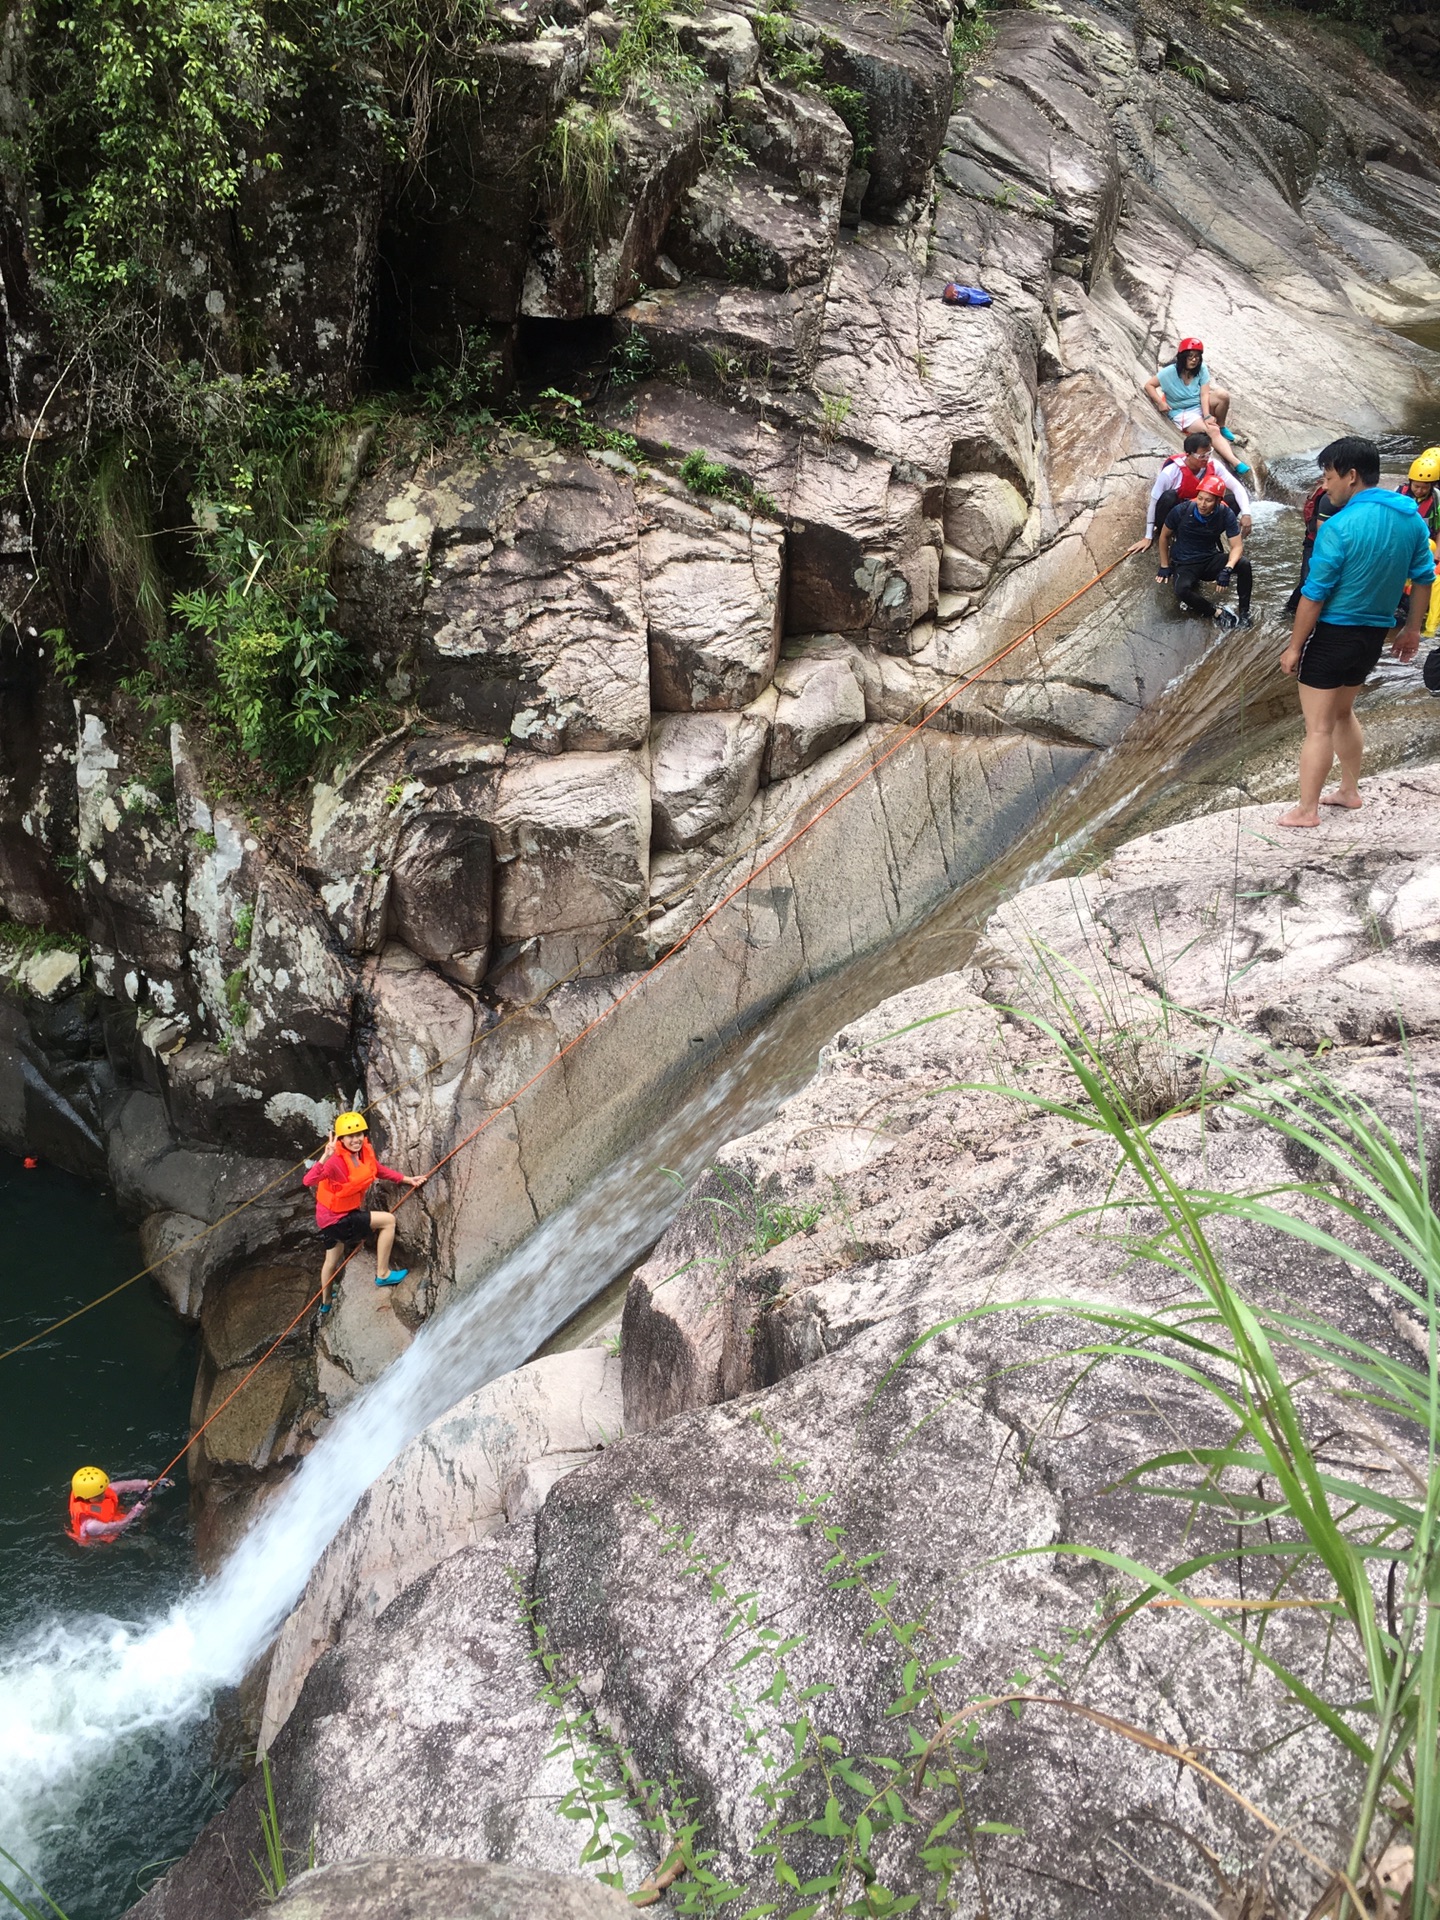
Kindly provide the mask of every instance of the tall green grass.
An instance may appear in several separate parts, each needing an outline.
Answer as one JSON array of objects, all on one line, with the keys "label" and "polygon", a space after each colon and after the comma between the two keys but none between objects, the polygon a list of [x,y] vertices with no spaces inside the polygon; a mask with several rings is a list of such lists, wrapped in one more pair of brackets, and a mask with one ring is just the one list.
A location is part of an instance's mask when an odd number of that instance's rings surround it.
[{"label": "tall green grass", "polygon": [[[989,1304],[931,1327],[896,1363],[897,1367],[945,1329],[992,1314],[1018,1311],[1081,1323],[1086,1335],[1057,1349],[1085,1369],[1139,1357],[1200,1392],[1223,1419],[1224,1445],[1181,1442],[1138,1463],[1122,1482],[1152,1497],[1222,1516],[1240,1535],[1239,1555],[1270,1598],[1305,1598],[1356,1651],[1367,1680],[1362,1697],[1337,1698],[1283,1660],[1258,1633],[1205,1604],[1194,1583],[1212,1566],[1235,1563],[1236,1542],[1158,1568],[1092,1541],[1042,1549],[1085,1556],[1134,1585],[1095,1639],[1090,1658],[1157,1599],[1186,1608],[1212,1631],[1239,1643],[1364,1770],[1346,1857],[1314,1912],[1346,1916],[1397,1912],[1373,1873],[1377,1855],[1396,1834],[1415,1848],[1409,1920],[1440,1920],[1440,1637],[1425,1628],[1440,1597],[1438,1437],[1440,1430],[1440,1222],[1431,1198],[1424,1119],[1415,1096],[1402,1134],[1374,1107],[1313,1064],[1270,1051],[1253,1067],[1225,1069],[1199,1101],[1214,1100],[1285,1143],[1288,1159],[1310,1175],[1241,1194],[1193,1185],[1171,1170],[1158,1119],[1136,1112],[1109,1047],[1090,1033],[1072,998],[1056,994],[1062,1023],[1015,1009],[1048,1036],[1079,1089],[1072,1100],[1005,1085],[960,1089],[998,1093],[1109,1140],[1117,1151],[1117,1177],[1103,1203],[1064,1216],[1121,1223],[1126,1253],[1165,1268],[1186,1284],[1175,1304],[1153,1309],[1051,1296]],[[1249,1298],[1228,1271],[1216,1230],[1231,1223],[1265,1231],[1344,1262],[1410,1321],[1416,1357],[1398,1358],[1299,1302]],[[1398,1488],[1379,1490],[1363,1468],[1336,1471],[1321,1459],[1340,1404],[1368,1448],[1384,1454]]]},{"label": "tall green grass", "polygon": [[8,1866],[34,1889],[33,1894],[27,1895],[0,1878],[0,1892],[15,1912],[22,1916],[22,1920],[67,1920],[67,1916],[11,1853],[0,1846],[0,1857]]}]

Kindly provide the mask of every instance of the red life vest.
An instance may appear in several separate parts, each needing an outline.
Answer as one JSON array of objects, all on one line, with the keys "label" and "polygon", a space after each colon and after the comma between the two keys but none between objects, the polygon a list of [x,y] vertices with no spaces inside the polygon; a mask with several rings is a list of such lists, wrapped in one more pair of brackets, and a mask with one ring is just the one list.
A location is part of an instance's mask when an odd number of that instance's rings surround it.
[{"label": "red life vest", "polygon": [[360,1208],[369,1189],[378,1177],[378,1160],[367,1137],[363,1142],[359,1160],[353,1160],[345,1146],[337,1147],[336,1152],[343,1156],[351,1170],[345,1178],[338,1180],[324,1176],[317,1182],[316,1191],[318,1202],[335,1215],[353,1212]]},{"label": "red life vest", "polygon": [[[1209,460],[1199,473],[1194,473],[1185,461],[1180,462],[1180,480],[1175,490],[1181,502],[1194,498],[1197,494],[1202,481],[1210,477],[1224,478],[1213,460]],[[1227,488],[1226,504],[1233,504],[1230,499]]]},{"label": "red life vest", "polygon": [[1411,482],[1407,479],[1398,486],[1397,492],[1414,500],[1418,510],[1426,524],[1428,537],[1433,542],[1440,538],[1440,492],[1433,487],[1427,500],[1422,503],[1414,494]]},{"label": "red life vest", "polygon": [[81,1533],[81,1525],[85,1520],[94,1519],[109,1524],[123,1517],[118,1497],[112,1487],[107,1487],[99,1496],[91,1500],[80,1499],[72,1493],[69,1498],[69,1536],[81,1544],[96,1544],[97,1542]]}]

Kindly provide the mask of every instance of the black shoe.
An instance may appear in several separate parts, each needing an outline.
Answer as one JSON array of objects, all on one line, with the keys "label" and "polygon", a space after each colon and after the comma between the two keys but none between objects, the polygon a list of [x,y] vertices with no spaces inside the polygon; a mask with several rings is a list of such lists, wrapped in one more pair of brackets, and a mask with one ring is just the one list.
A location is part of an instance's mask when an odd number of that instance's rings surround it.
[{"label": "black shoe", "polygon": [[1214,617],[1217,627],[1224,632],[1235,631],[1241,624],[1241,617],[1230,607],[1221,607],[1216,612]]},{"label": "black shoe", "polygon": [[1258,616],[1253,609],[1236,610],[1235,625],[1237,630],[1250,630],[1256,625]]}]

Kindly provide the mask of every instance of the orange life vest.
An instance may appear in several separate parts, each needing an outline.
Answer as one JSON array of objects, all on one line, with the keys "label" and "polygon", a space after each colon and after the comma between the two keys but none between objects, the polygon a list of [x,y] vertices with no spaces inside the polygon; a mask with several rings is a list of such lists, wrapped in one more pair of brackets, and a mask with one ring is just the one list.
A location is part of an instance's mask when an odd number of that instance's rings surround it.
[{"label": "orange life vest", "polygon": [[111,1523],[123,1517],[118,1497],[112,1487],[107,1487],[97,1498],[90,1500],[80,1499],[72,1493],[69,1498],[69,1536],[82,1544],[96,1544],[80,1532],[82,1522],[89,1519]]},{"label": "orange life vest", "polygon": [[337,1147],[336,1151],[344,1157],[352,1170],[341,1181],[324,1176],[317,1182],[316,1191],[318,1202],[333,1213],[339,1215],[355,1211],[360,1208],[369,1189],[378,1177],[378,1160],[367,1138],[363,1143],[358,1161],[353,1159],[345,1147]]}]

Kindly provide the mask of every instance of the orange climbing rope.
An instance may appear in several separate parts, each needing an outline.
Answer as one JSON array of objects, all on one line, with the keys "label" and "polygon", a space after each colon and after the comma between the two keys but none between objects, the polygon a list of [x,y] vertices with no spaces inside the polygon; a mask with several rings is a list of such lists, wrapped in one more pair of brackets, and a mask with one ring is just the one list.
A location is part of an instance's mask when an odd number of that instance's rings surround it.
[{"label": "orange climbing rope", "polygon": [[[708,923],[871,777],[952,702],[1115,571],[1129,556],[1127,552],[1093,575],[1090,580],[1024,630],[970,674],[959,679],[932,704],[918,703],[925,708],[917,722],[902,726],[897,737],[850,780],[718,900],[686,932],[589,1023],[557,1050],[534,1074],[434,1163],[396,1202],[396,1212],[423,1185],[478,1138],[645,985],[648,980],[677,956]],[[165,1478],[305,1318],[321,1296],[318,1290],[151,1483]],[[337,1280],[357,1249],[352,1249],[333,1277]],[[417,1079],[436,1071],[441,1061]]]}]

